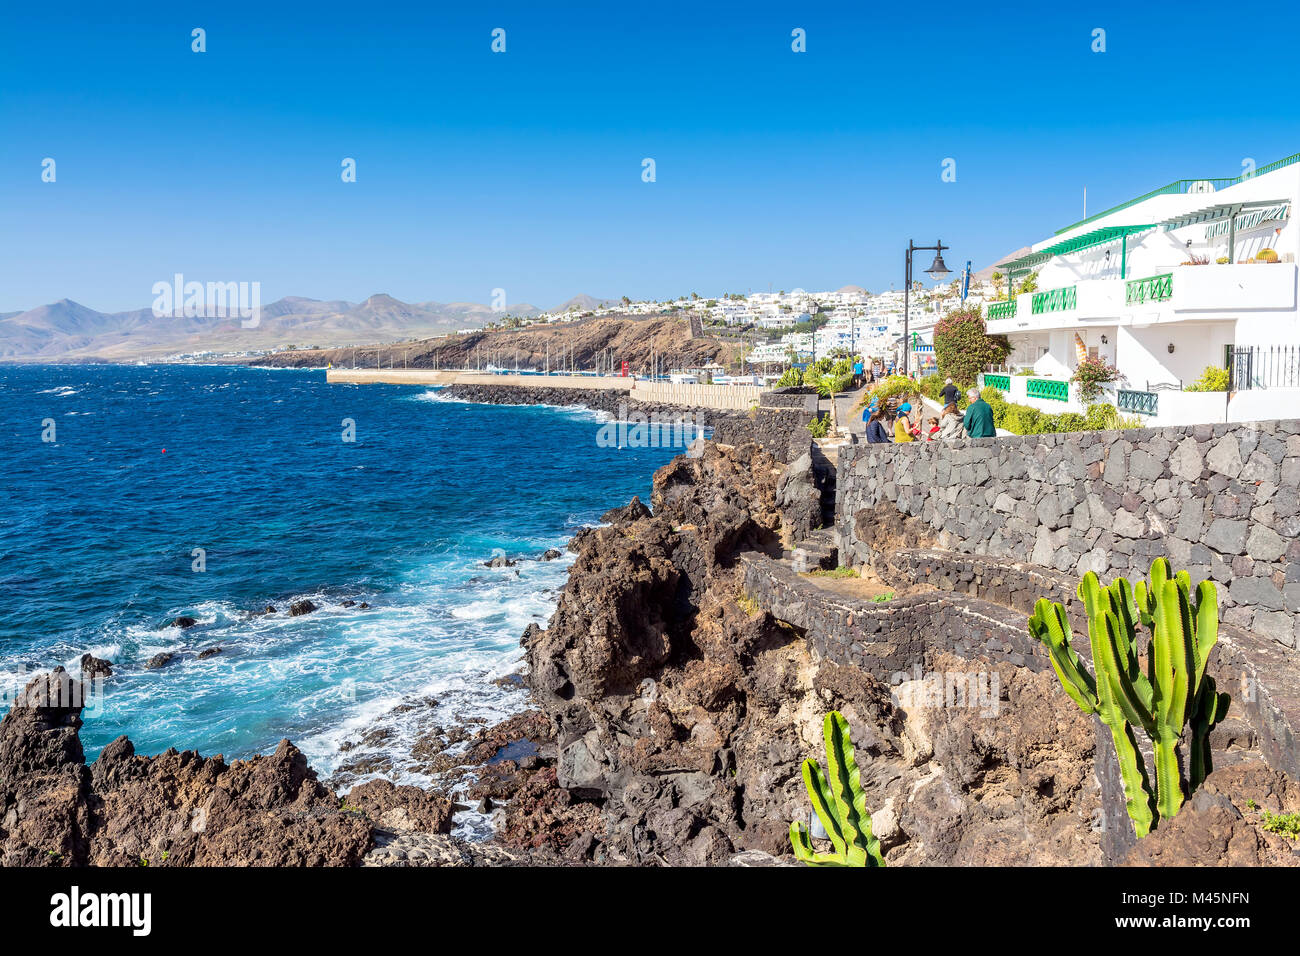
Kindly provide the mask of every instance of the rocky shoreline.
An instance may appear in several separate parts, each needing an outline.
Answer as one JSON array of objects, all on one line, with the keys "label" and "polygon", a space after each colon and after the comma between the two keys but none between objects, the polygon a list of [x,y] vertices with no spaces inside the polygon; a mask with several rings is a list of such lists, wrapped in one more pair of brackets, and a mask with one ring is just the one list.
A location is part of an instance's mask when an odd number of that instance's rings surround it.
[{"label": "rocky shoreline", "polygon": [[[1288,838],[1260,828],[1260,813],[1300,811],[1300,786],[1262,760],[1248,726],[1230,724],[1215,742],[1217,767],[1180,815],[1133,847],[1105,839],[1108,781],[1096,771],[1099,740],[1094,724],[1062,694],[1052,673],[1020,656],[926,641],[924,620],[904,635],[918,671],[899,680],[819,651],[820,639],[797,624],[816,587],[822,613],[850,631],[867,582],[825,583],[790,570],[790,550],[821,527],[827,487],[805,440],[805,453],[785,461],[754,442],[705,442],[696,456],[679,456],[656,472],[649,509],[636,498],[570,541],[576,558],[547,628],[530,625],[522,637],[531,706],[497,726],[428,724],[417,744],[436,784],[426,789],[387,782],[381,766],[347,765],[323,783],[287,739],[271,754],[233,762],[174,750],[142,758],[122,736],[87,766],[79,737],[81,682],[59,668],[32,681],[0,725],[0,862],[4,865],[364,865],[742,865],[792,863],[787,828],[810,813],[799,765],[820,752],[822,717],[834,708],[849,722],[877,835],[890,865],[1280,864],[1297,862]],[[917,705],[922,669],[927,674],[978,674],[991,692],[979,708]],[[789,585],[781,618],[747,591],[747,577],[766,561]],[[909,566],[907,522],[880,520],[872,547],[891,556],[888,574]],[[456,816],[472,810],[495,820],[492,840],[470,843],[450,836]],[[900,611],[926,603],[903,599],[916,580],[891,581]],[[401,706],[432,713],[432,702],[416,699]]]}]

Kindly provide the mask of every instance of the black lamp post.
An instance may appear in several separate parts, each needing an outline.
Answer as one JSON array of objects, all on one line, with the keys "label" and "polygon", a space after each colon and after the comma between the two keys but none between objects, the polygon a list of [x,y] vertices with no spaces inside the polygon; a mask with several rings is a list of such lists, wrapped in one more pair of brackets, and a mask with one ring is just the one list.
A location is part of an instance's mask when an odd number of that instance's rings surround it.
[{"label": "black lamp post", "polygon": [[924,271],[937,281],[951,273],[942,259],[942,250],[949,248],[937,240],[935,246],[918,246],[911,239],[906,252],[905,267],[904,347],[903,373],[906,377],[910,372],[910,352],[911,348],[910,335],[910,289],[912,282],[912,256],[915,251],[936,251],[932,265]]}]

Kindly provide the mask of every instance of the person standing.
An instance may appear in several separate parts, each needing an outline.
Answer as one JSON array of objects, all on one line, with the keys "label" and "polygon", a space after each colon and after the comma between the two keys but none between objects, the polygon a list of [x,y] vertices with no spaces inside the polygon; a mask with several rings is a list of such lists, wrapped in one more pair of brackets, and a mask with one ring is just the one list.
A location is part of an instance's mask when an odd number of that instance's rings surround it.
[{"label": "person standing", "polygon": [[952,379],[949,377],[945,379],[945,384],[941,392],[944,406],[954,404],[958,401],[960,394],[960,390],[954,384]]},{"label": "person standing", "polygon": [[968,436],[974,438],[996,437],[996,429],[991,406],[981,398],[977,389],[971,388],[967,393],[970,403],[966,410],[963,420],[963,424]]}]

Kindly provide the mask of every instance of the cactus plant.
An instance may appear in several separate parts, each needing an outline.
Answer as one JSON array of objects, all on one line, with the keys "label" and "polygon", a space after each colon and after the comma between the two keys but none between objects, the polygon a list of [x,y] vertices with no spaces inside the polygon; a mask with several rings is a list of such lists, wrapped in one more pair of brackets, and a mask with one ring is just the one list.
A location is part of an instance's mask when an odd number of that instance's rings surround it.
[{"label": "cactus plant", "polygon": [[[1178,812],[1187,794],[1196,790],[1212,768],[1209,734],[1228,711],[1230,695],[1218,692],[1213,678],[1205,673],[1206,663],[1218,636],[1218,596],[1213,582],[1203,581],[1192,594],[1188,572],[1172,573],[1168,560],[1159,557],[1151,565],[1149,582],[1117,578],[1104,588],[1094,572],[1087,572],[1077,590],[1088,618],[1095,678],[1089,674],[1070,644],[1071,629],[1063,606],[1040,598],[1029,621],[1030,633],[1047,647],[1051,663],[1066,692],[1085,713],[1094,714],[1111,730],[1120,767],[1128,812],[1139,838]],[[1157,767],[1154,792],[1132,728],[1139,725],[1152,743]],[[1185,784],[1177,748],[1190,726],[1187,780]],[[1139,626],[1147,631],[1146,674],[1140,666],[1137,639]]]},{"label": "cactus plant", "polygon": [[878,841],[872,836],[870,815],[867,811],[847,721],[839,711],[830,711],[823,722],[828,771],[824,774],[815,760],[807,758],[802,765],[803,778],[815,811],[834,848],[830,853],[819,853],[814,850],[807,827],[801,820],[791,823],[790,836],[795,856],[805,864],[817,866],[885,866]]}]

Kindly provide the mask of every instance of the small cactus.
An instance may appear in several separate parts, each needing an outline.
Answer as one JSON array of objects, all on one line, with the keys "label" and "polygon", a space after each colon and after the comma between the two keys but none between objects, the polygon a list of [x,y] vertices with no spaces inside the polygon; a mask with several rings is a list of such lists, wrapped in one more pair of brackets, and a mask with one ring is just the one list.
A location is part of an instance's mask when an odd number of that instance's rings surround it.
[{"label": "small cactus", "polygon": [[815,811],[834,847],[831,853],[818,853],[813,848],[807,826],[801,820],[791,823],[790,836],[795,856],[805,864],[817,866],[885,866],[879,843],[871,834],[871,818],[867,811],[847,721],[839,711],[831,711],[825,717],[824,732],[829,780],[815,760],[805,759],[802,768],[803,778]]}]

